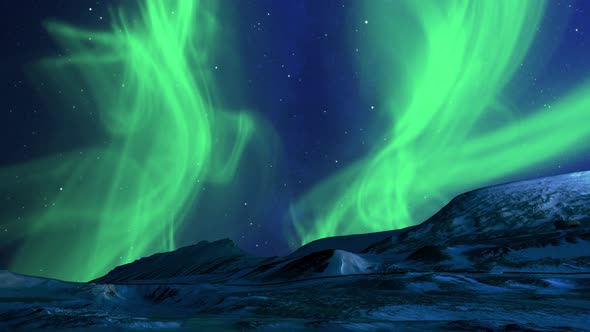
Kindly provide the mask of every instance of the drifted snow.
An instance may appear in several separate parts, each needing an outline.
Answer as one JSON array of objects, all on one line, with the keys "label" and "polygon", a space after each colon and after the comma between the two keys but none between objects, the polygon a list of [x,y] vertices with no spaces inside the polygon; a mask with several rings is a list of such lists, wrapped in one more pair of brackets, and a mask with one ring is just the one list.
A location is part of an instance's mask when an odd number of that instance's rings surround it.
[{"label": "drifted snow", "polygon": [[360,256],[356,254],[341,250],[335,250],[333,256],[329,262],[329,266],[322,275],[340,275],[359,274],[368,273],[374,271],[377,265]]}]

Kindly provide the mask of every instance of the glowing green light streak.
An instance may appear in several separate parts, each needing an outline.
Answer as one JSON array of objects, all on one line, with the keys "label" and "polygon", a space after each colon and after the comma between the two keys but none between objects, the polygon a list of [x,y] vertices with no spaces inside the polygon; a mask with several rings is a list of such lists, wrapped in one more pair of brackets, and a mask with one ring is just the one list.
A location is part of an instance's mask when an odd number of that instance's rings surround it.
[{"label": "glowing green light streak", "polygon": [[152,253],[176,248],[174,232],[184,219],[188,206],[197,198],[205,181],[226,184],[235,172],[246,144],[254,132],[255,120],[246,113],[222,113],[213,109],[212,102],[213,84],[210,71],[214,66],[210,59],[221,37],[213,15],[215,1],[149,0],[141,7],[139,16],[128,16],[122,11],[111,31],[103,32],[88,31],[55,22],[47,22],[47,28],[68,52],[65,57],[44,60],[41,67],[56,78],[60,85],[70,83],[63,94],[76,94],[84,86],[98,113],[108,141],[103,145],[2,171],[2,188],[35,188],[35,193],[19,193],[28,204],[10,226],[13,230],[12,236],[21,241],[18,253],[10,268],[17,272],[47,276],[70,280],[88,280],[105,273],[113,267]]},{"label": "glowing green light streak", "polygon": [[557,156],[573,154],[590,135],[590,83],[584,83],[575,91],[554,103],[549,110],[543,109],[522,118],[504,106],[510,102],[501,94],[526,55],[543,15],[545,4],[541,1],[377,1],[367,2],[368,32],[367,53],[365,66],[379,66],[383,110],[391,121],[390,131],[384,138],[384,143],[371,154],[321,183],[292,206],[291,212],[300,242],[305,243],[323,237],[403,228],[422,221],[446,204],[452,196],[548,161]]}]

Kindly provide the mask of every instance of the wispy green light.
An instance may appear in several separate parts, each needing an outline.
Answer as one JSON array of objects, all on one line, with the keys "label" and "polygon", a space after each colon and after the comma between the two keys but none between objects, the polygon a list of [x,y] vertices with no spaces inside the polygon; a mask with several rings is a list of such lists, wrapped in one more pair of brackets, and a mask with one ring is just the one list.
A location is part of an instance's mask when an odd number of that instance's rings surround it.
[{"label": "wispy green light", "polygon": [[512,103],[502,92],[522,62],[537,31],[544,12],[544,2],[540,1],[372,1],[364,3],[366,10],[361,11],[371,22],[363,26],[368,35],[361,58],[363,68],[378,66],[382,76],[376,78],[380,83],[381,108],[390,121],[389,131],[372,153],[321,183],[292,206],[291,212],[301,244],[323,237],[403,228],[420,222],[442,207],[455,195],[541,164],[553,158],[578,152],[590,135],[590,83],[580,84],[579,88],[555,102],[550,109],[541,109],[523,118],[506,106]]},{"label": "wispy green light", "polygon": [[116,12],[116,23],[110,31],[97,32],[83,30],[56,22],[47,22],[47,29],[67,51],[66,56],[44,60],[41,64],[42,69],[54,77],[65,95],[76,95],[84,86],[100,119],[107,142],[94,147],[3,170],[2,175],[2,189],[34,188],[36,192],[20,192],[26,207],[10,216],[11,237],[20,242],[18,253],[10,268],[17,272],[81,281],[96,277],[121,264],[155,252],[175,249],[175,232],[184,220],[187,209],[203,192],[203,184],[223,184],[232,179],[246,144],[254,134],[257,122],[248,113],[222,113],[214,108],[215,88],[211,76],[215,66],[211,59],[222,39],[214,14],[215,1],[150,0],[143,3],[139,15],[128,15],[125,11]]}]

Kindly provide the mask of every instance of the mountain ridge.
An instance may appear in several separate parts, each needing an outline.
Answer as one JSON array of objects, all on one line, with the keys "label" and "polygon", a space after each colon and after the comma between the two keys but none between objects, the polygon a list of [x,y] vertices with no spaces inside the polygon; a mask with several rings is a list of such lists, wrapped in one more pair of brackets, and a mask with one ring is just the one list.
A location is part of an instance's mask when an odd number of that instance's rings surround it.
[{"label": "mountain ridge", "polygon": [[[333,237],[317,240],[303,246],[286,256],[265,258],[248,255],[229,239],[210,242],[205,241],[167,253],[160,253],[116,268],[103,277],[93,280],[94,283],[135,283],[161,281],[173,282],[234,281],[261,282],[294,280],[322,276],[399,271],[445,271],[450,270],[499,272],[503,271],[556,272],[590,271],[590,251],[583,250],[590,247],[590,172],[578,172],[543,178],[513,182],[477,189],[458,195],[440,210],[422,223],[402,229],[382,232]],[[524,259],[527,254],[534,254],[534,258]]]},{"label": "mountain ridge", "polygon": [[590,323],[590,228],[587,221],[590,211],[590,172],[585,172],[489,187],[459,195],[436,214],[421,224],[400,230],[319,240],[283,257],[255,257],[244,252],[232,240],[205,241],[167,253],[160,253],[117,267],[104,276],[88,283],[73,283],[0,271],[0,330],[57,330],[107,328],[114,330],[242,331],[255,329],[269,331],[385,331],[587,331]]}]

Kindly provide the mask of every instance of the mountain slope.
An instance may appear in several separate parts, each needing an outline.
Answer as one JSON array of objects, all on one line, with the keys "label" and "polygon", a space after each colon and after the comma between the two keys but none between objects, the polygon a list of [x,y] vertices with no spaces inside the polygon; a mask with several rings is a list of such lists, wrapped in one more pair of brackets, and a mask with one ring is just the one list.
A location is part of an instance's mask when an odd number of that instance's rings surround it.
[{"label": "mountain slope", "polygon": [[590,324],[590,191],[590,172],[513,183],[477,190],[458,196],[440,211],[422,224],[396,231],[329,238],[316,241],[285,257],[261,258],[247,255],[230,240],[203,242],[171,252],[158,254],[119,267],[91,283],[81,284],[31,277],[0,271],[0,330],[57,330],[106,328],[113,330],[241,331],[254,329],[268,331],[390,331],[587,331]]},{"label": "mountain slope", "polygon": [[202,241],[195,245],[181,248],[171,252],[160,253],[137,260],[131,263],[119,266],[104,276],[92,281],[96,283],[133,283],[161,281],[175,282],[191,280],[196,281],[208,281],[222,279],[249,267],[255,266],[266,259],[251,256],[243,252],[231,239],[224,239],[212,242]]},{"label": "mountain slope", "polygon": [[590,226],[590,172],[581,172],[539,179],[517,182],[480,189],[457,196],[446,206],[419,226],[398,232],[388,240],[372,245],[364,251],[383,252],[390,248],[417,242],[426,244],[439,243],[471,243],[505,237],[520,235],[548,233],[570,228]]},{"label": "mountain slope", "polygon": [[413,271],[487,271],[572,272],[590,271],[590,172],[581,172],[533,180],[510,183],[472,191],[458,196],[436,214],[421,224],[400,230],[368,234],[333,237],[315,241],[284,257],[260,258],[247,255],[229,239],[212,242],[204,242],[168,253],[158,254],[118,267],[105,276],[94,281],[98,283],[192,282],[217,282],[242,280],[246,282],[279,282],[309,278],[355,274]]},{"label": "mountain slope", "polygon": [[[439,269],[462,268],[499,271],[506,270],[555,271],[573,272],[590,269],[590,172],[581,172],[495,186],[469,192],[456,197],[446,206],[422,224],[395,233],[390,237],[367,247],[363,252],[384,255],[390,263],[406,254],[408,259],[419,250],[432,246],[437,246],[442,258],[437,263],[431,262]],[[398,267],[407,267],[413,264],[402,262]]]}]

